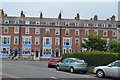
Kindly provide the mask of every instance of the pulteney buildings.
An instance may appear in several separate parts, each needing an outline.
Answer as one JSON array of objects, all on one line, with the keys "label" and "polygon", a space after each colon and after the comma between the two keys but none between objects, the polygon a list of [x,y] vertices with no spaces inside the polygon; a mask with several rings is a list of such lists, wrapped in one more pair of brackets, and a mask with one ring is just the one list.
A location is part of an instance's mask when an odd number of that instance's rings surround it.
[{"label": "pulteney buildings", "polygon": [[6,15],[3,10],[0,10],[0,38],[1,54],[9,54],[11,50],[12,51],[18,49],[21,55],[30,55],[32,51],[33,51],[40,54],[43,57],[49,57],[53,54],[56,56],[61,56],[61,54],[73,52],[78,52],[85,51],[86,49],[81,47],[81,43],[85,41],[82,40],[87,39],[88,34],[89,35],[99,35],[103,36],[101,37],[108,40],[106,41],[109,42],[113,40],[117,40],[117,33],[118,21],[115,20],[115,16],[114,15],[108,19],[104,20],[99,20],[97,15],[90,19],[89,20],[81,19],[79,13],[76,15],[74,19],[66,19],[62,18],[62,14],[60,12],[57,18],[44,18],[42,12],[41,12],[39,17],[26,17],[22,10],[19,17],[9,16]]}]

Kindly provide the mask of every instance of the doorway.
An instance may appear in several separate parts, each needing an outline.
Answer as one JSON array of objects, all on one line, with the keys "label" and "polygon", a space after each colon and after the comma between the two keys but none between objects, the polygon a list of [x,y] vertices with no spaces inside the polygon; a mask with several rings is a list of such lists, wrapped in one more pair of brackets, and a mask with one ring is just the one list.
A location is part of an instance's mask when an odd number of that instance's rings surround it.
[{"label": "doorway", "polygon": [[61,51],[58,49],[56,49],[56,57],[59,57],[60,56],[59,52]]}]

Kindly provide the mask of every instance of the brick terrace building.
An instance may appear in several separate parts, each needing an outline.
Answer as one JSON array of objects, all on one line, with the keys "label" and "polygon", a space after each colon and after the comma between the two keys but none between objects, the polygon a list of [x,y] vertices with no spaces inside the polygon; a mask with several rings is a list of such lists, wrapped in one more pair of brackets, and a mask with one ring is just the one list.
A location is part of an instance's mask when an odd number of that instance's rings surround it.
[{"label": "brick terrace building", "polygon": [[42,12],[41,12],[39,17],[25,17],[25,15],[22,10],[19,17],[7,16],[7,14],[5,14],[3,10],[0,10],[0,32],[0,38],[1,54],[8,54],[10,53],[10,51],[18,49],[19,50],[21,55],[30,55],[32,51],[35,51],[36,53],[40,53],[42,57],[49,57],[53,54],[56,56],[60,56],[64,53],[77,52],[85,51],[86,49],[81,47],[81,43],[84,42],[83,39],[87,39],[87,36],[90,35],[94,34],[95,35],[101,35],[103,39],[104,37],[109,42],[113,40],[117,40],[117,31],[118,21],[115,21],[115,16],[113,15],[110,19],[104,20],[98,20],[98,16],[96,15],[92,18],[90,20],[86,20],[80,19],[80,17],[79,12],[74,19],[63,19],[61,13],[59,13],[58,18],[44,18]]}]

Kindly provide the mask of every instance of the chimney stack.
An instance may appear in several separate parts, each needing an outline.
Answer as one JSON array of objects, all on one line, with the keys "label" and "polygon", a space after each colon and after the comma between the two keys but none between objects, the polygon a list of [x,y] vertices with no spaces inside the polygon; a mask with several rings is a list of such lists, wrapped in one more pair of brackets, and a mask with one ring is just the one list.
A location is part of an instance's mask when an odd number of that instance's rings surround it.
[{"label": "chimney stack", "polygon": [[81,19],[80,18],[79,12],[76,17],[77,20]]},{"label": "chimney stack", "polygon": [[40,14],[40,19],[44,18],[43,17],[42,11]]},{"label": "chimney stack", "polygon": [[58,16],[58,19],[61,19],[62,15],[61,16],[61,11]]},{"label": "chimney stack", "polygon": [[23,11],[21,11],[20,16],[20,18],[25,18],[25,13],[24,15]]},{"label": "chimney stack", "polygon": [[77,20],[81,19],[80,18],[79,12],[75,18]]},{"label": "chimney stack", "polygon": [[98,20],[98,16],[96,14],[94,17],[94,20]]},{"label": "chimney stack", "polygon": [[0,18],[3,18],[4,16],[4,10],[2,9],[0,9]]},{"label": "chimney stack", "polygon": [[115,16],[114,15],[110,18],[112,20],[110,21],[115,21]]}]

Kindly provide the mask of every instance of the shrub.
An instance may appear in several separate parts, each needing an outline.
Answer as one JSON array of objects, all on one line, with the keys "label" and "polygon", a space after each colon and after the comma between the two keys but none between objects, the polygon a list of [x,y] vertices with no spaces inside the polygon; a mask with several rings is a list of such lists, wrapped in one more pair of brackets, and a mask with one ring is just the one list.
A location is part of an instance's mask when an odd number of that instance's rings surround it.
[{"label": "shrub", "polygon": [[70,53],[66,53],[61,56],[64,58],[70,57],[79,58],[85,60],[89,65],[94,66],[102,65],[106,65],[116,60],[120,60],[120,53],[110,53],[106,52],[94,51],[89,51],[87,52],[82,52]]}]

